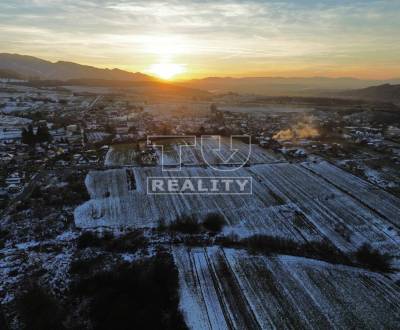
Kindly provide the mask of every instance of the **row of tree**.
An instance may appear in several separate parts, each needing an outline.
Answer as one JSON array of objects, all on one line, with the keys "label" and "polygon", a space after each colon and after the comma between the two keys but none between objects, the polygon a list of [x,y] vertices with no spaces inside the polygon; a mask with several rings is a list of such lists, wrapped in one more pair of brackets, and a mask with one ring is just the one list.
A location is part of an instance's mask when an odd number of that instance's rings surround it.
[{"label": "row of tree", "polygon": [[35,135],[34,131],[33,126],[29,125],[27,129],[23,127],[22,134],[22,141],[24,144],[33,145],[37,143],[48,142],[50,142],[52,138],[47,126],[43,125],[39,126]]}]

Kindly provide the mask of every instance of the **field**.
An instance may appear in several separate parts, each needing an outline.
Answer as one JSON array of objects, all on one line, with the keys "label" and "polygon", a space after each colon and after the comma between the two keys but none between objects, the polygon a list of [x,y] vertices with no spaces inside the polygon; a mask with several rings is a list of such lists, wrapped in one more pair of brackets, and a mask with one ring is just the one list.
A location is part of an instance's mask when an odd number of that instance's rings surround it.
[{"label": "field", "polygon": [[365,204],[397,227],[400,228],[400,205],[399,200],[392,195],[377,187],[347,172],[343,171],[337,167],[333,166],[326,162],[322,162],[317,165],[310,163],[305,166],[311,171],[339,189],[344,191],[361,202]]},{"label": "field", "polygon": [[398,287],[385,277],[379,274],[344,266],[336,266],[323,262],[298,257],[280,256],[267,257],[250,255],[240,250],[213,248],[200,248],[190,249],[179,247],[174,249],[174,256],[180,272],[180,305],[187,323],[191,329],[268,329],[272,328],[297,329],[301,328],[306,329],[343,329],[347,328],[372,329],[396,328],[400,321],[400,293]]},{"label": "field", "polygon": [[[193,215],[201,221],[208,213],[219,212],[223,214],[228,224],[224,230],[226,234],[233,232],[242,237],[257,234],[264,234],[288,238],[301,242],[327,239],[344,251],[353,251],[364,242],[369,242],[375,247],[398,256],[400,239],[395,217],[387,218],[391,209],[395,216],[400,201],[384,192],[368,193],[368,184],[356,194],[357,185],[365,183],[328,163],[323,162],[318,165],[313,163],[313,170],[328,174],[333,170],[338,177],[343,176],[343,182],[347,182],[348,188],[339,188],[306,168],[312,165],[281,163],[249,166],[229,173],[229,176],[253,177],[253,195],[147,195],[147,178],[160,176],[209,177],[217,177],[226,175],[226,173],[203,167],[183,167],[181,171],[162,171],[161,167],[131,167],[90,172],[86,179],[86,183],[91,199],[75,210],[75,222],[78,227],[89,228],[101,226],[117,228],[124,226],[136,228],[155,227],[163,220],[167,223],[173,221],[180,215]],[[380,195],[383,199],[381,203],[375,201]]]},{"label": "field", "polygon": [[[223,139],[220,147],[216,138],[207,139],[202,147],[183,147],[181,160],[178,145],[190,142],[182,138],[156,141],[164,146],[164,158],[162,162],[161,151],[155,148],[156,162],[150,166],[140,165],[138,160],[144,145],[117,145],[110,149],[105,160],[106,170],[89,172],[85,182],[91,199],[75,209],[75,225],[81,228],[151,228],[170,224],[183,215],[190,215],[202,222],[209,213],[221,213],[227,222],[220,235],[233,235],[242,238],[258,234],[287,239],[299,243],[328,241],[349,256],[365,243],[393,257],[394,273],[385,275],[360,268],[332,264],[317,260],[285,255],[252,255],[241,249],[223,248],[208,242],[205,247],[190,247],[174,242],[171,248],[179,272],[180,306],[186,322],[190,329],[268,329],[273,328],[296,329],[300,328],[325,329],[392,329],[397,328],[400,321],[400,290],[398,284],[400,260],[400,200],[380,188],[346,172],[326,161],[295,163],[289,163],[270,151],[254,146],[247,162],[247,145],[235,139],[233,148],[239,150],[233,154],[231,163],[246,164],[240,168],[224,165],[221,160],[231,155],[230,140]],[[154,195],[147,193],[148,177],[210,177],[252,177],[252,195],[229,194],[219,195],[174,194]],[[163,169],[161,164],[172,166]]]},{"label": "field", "polygon": [[[392,256],[395,274],[387,275],[347,266],[330,264],[322,261],[286,255],[257,256],[240,249],[223,248],[217,246],[193,247],[173,245],[172,250],[179,273],[180,293],[180,307],[190,329],[258,329],[281,328],[290,329],[307,328],[335,328],[381,329],[396,328],[400,321],[400,291],[396,281],[400,264],[400,200],[376,186],[366,182],[325,161],[317,162],[289,163],[260,148],[253,149],[250,164],[231,172],[218,171],[226,168],[219,163],[214,151],[216,141],[210,141],[205,150],[215,168],[203,165],[201,150],[184,148],[184,164],[180,171],[163,171],[161,166],[135,166],[133,148],[120,145],[108,153],[109,170],[90,172],[85,180],[91,199],[75,210],[75,224],[82,228],[111,227],[152,228],[173,222],[178,216],[192,215],[201,222],[209,213],[222,213],[227,223],[221,234],[243,237],[260,234],[289,239],[299,243],[327,240],[348,255],[364,243]],[[252,177],[253,190],[251,195],[147,195],[147,178],[160,177],[218,177],[223,176]],[[168,164],[179,164],[176,146],[172,143],[166,146]],[[236,154],[237,162],[243,159],[245,150]],[[228,152],[230,146],[225,142],[221,152]],[[115,169],[119,165],[127,166]]]},{"label": "field", "polygon": [[[244,164],[249,159],[250,164],[271,163],[281,161],[281,157],[256,145],[252,144],[250,147],[246,144],[233,138],[232,149],[238,152],[231,152],[230,139],[226,138],[221,138],[221,146],[217,137],[205,137],[202,145],[200,137],[196,139],[196,146],[192,147],[188,145],[195,143],[193,139],[186,138],[177,138],[152,141],[155,145],[164,145],[164,157],[162,157],[161,148],[156,148],[157,160],[157,165],[178,165],[182,163],[188,166],[195,165],[214,164],[216,165],[223,164],[223,159],[227,159],[232,155],[229,164]],[[138,152],[136,144],[125,144],[113,146],[106,155],[105,166],[121,166],[138,165],[136,161]],[[179,154],[180,146],[182,146],[182,158],[180,159]],[[140,146],[141,150],[145,150],[143,142]]]}]

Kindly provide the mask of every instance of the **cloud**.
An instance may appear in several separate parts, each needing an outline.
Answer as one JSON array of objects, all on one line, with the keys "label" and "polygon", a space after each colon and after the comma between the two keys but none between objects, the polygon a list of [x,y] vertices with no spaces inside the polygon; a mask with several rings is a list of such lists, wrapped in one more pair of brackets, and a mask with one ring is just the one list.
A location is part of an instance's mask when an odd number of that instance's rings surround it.
[{"label": "cloud", "polygon": [[[299,63],[303,65],[313,62],[320,66],[332,66],[372,59],[386,61],[400,54],[399,45],[400,38],[396,32],[400,30],[400,3],[388,0],[340,1],[289,0],[251,1],[230,0],[226,1],[176,1],[70,0],[3,0],[0,4],[0,46],[5,51],[15,51],[53,57],[57,55],[65,59],[75,60],[81,58],[89,62],[92,56],[94,64],[113,65],[135,61],[132,65],[138,70],[146,66],[158,56],[172,56],[211,70],[227,65],[249,63],[266,64],[281,59],[282,63]],[[107,59],[109,63],[100,63],[100,59]]]}]

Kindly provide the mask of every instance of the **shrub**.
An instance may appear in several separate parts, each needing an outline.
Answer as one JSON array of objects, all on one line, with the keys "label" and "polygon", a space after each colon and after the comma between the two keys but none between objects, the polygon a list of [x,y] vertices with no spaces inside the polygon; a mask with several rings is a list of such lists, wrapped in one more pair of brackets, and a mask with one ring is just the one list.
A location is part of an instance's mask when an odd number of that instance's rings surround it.
[{"label": "shrub", "polygon": [[359,247],[355,254],[355,256],[358,262],[371,270],[376,271],[388,272],[392,270],[391,263],[392,257],[387,254],[381,254],[378,250],[374,249],[368,244],[366,243]]},{"label": "shrub", "polygon": [[41,190],[39,186],[36,186],[33,190],[31,194],[31,198],[36,199],[41,198],[43,195]]},{"label": "shrub", "polygon": [[5,318],[4,313],[0,305],[0,329],[8,329],[7,323]]},{"label": "shrub", "polygon": [[354,266],[354,263],[352,262],[350,257],[345,254],[331,243],[327,241],[318,242],[320,241],[315,241],[311,242],[305,244],[301,246],[300,251],[301,255],[308,257],[325,261],[336,264],[342,264],[347,265]]},{"label": "shrub", "polygon": [[72,274],[81,275],[85,275],[90,274],[92,270],[102,262],[103,258],[103,256],[99,255],[97,256],[92,258],[86,259],[79,259],[72,261],[72,262],[70,266],[70,273]]},{"label": "shrub", "polygon": [[190,234],[195,234],[200,232],[201,230],[201,226],[197,220],[194,216],[189,216],[186,215],[182,216],[178,216],[176,220],[169,226],[170,230],[183,233]]},{"label": "shrub", "polygon": [[3,239],[8,237],[10,233],[8,230],[4,229],[0,229],[0,239]]},{"label": "shrub", "polygon": [[99,237],[96,233],[88,232],[84,232],[78,239],[78,248],[82,249],[89,247],[95,247],[102,248],[107,251],[114,252],[132,252],[145,247],[147,244],[147,239],[143,235],[141,231],[133,231],[123,236],[115,238],[112,232],[108,232],[104,233],[103,237]]},{"label": "shrub", "polygon": [[108,239],[104,241],[104,246],[105,250],[112,252],[133,252],[145,247],[148,242],[141,231],[133,231],[121,237],[114,238],[114,237]]},{"label": "shrub", "polygon": [[251,253],[260,253],[264,254],[277,253],[289,254],[295,252],[299,248],[299,244],[293,241],[277,237],[270,236],[264,235],[255,235],[242,240],[242,244],[243,244],[248,248]]},{"label": "shrub", "polygon": [[78,243],[77,244],[78,248],[83,249],[89,247],[97,247],[101,246],[101,239],[94,233],[88,231],[81,234],[78,239]]},{"label": "shrub", "polygon": [[255,235],[242,239],[225,237],[223,238],[218,238],[216,242],[221,245],[226,247],[241,248],[247,249],[250,253],[268,255],[275,253],[278,254],[284,254],[305,257],[324,261],[337,264],[354,265],[348,256],[347,256],[329,242],[325,241],[321,242],[312,242],[302,243],[279,237],[264,235]]},{"label": "shrub", "polygon": [[98,330],[113,329],[187,329],[183,319],[179,311],[178,274],[171,255],[157,254],[156,256],[130,265],[124,264],[110,271],[99,273],[79,282],[73,290],[81,299],[88,302],[88,312],[93,328]]},{"label": "shrub", "polygon": [[17,300],[17,311],[24,325],[23,329],[36,330],[60,330],[65,329],[62,323],[65,318],[65,313],[55,299],[45,290],[35,284],[28,288],[27,292],[20,296]]},{"label": "shrub", "polygon": [[236,247],[239,248],[244,246],[240,240],[238,235],[234,233],[231,233],[226,236],[221,236],[216,238],[215,243],[228,248],[234,248]]},{"label": "shrub", "polygon": [[218,213],[211,213],[206,216],[206,217],[203,222],[203,227],[207,230],[213,232],[220,232],[226,224],[225,218],[220,214]]}]

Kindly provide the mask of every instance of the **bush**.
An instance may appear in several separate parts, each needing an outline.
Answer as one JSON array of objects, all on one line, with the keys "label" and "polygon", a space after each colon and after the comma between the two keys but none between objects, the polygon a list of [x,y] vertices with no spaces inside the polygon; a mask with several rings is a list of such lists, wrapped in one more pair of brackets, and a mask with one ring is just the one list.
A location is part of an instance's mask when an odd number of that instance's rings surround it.
[{"label": "bush", "polygon": [[141,248],[144,248],[147,244],[147,239],[143,235],[141,231],[133,231],[123,236],[115,238],[112,232],[108,232],[104,233],[103,237],[99,237],[96,233],[90,232],[84,232],[78,239],[78,248],[83,249],[89,247],[93,247],[102,248],[107,251],[114,252],[133,252]]},{"label": "bush", "polygon": [[82,275],[86,275],[91,273],[93,269],[97,266],[102,262],[103,258],[101,255],[88,259],[80,259],[72,261],[72,262],[70,266],[70,272],[71,274]]},{"label": "bush", "polygon": [[4,239],[8,237],[10,233],[8,230],[4,229],[0,229],[0,239]]},{"label": "bush", "polygon": [[206,216],[206,217],[203,222],[203,227],[207,230],[213,232],[220,232],[226,224],[225,218],[220,214],[218,213],[211,213]]},{"label": "bush", "polygon": [[243,248],[243,245],[238,235],[232,232],[226,236],[222,236],[218,237],[215,239],[215,243],[221,246],[228,248]]},{"label": "bush", "polygon": [[142,248],[146,247],[148,242],[141,231],[133,231],[121,237],[109,239],[105,241],[104,247],[107,251],[114,252],[134,252]]},{"label": "bush", "polygon": [[365,243],[356,251],[355,256],[358,262],[371,270],[376,271],[388,272],[392,270],[391,263],[392,257],[387,254],[381,254],[378,250],[374,249],[368,244]]},{"label": "bush", "polygon": [[155,257],[129,265],[124,264],[111,271],[99,273],[79,282],[73,290],[81,299],[88,302],[88,312],[93,328],[97,330],[114,329],[186,329],[183,318],[179,311],[178,274],[171,255],[157,254]]},{"label": "bush", "polygon": [[301,255],[312,258],[317,259],[336,264],[342,264],[346,265],[355,266],[350,257],[344,253],[331,243],[328,241],[324,241],[320,242],[316,241],[314,242],[310,242],[301,246],[300,251]]},{"label": "bush", "polygon": [[169,227],[170,230],[183,233],[190,234],[195,234],[200,232],[201,230],[201,226],[197,220],[194,216],[190,216],[184,215],[185,216],[177,217],[177,218]]},{"label": "bush", "polygon": [[94,233],[88,231],[83,233],[79,236],[77,245],[79,249],[83,249],[89,247],[99,247],[103,244],[101,244],[101,239]]},{"label": "bush", "polygon": [[4,313],[0,305],[0,329],[8,329],[7,323],[5,318]]},{"label": "bush", "polygon": [[242,239],[225,237],[217,239],[217,243],[225,247],[242,248],[247,249],[250,253],[267,255],[274,254],[284,254],[298,256],[315,259],[337,264],[354,265],[350,258],[330,243],[326,241],[320,242],[312,242],[302,243],[279,237],[264,235],[255,235]]},{"label": "bush", "polygon": [[62,323],[65,318],[65,313],[55,299],[45,290],[35,284],[28,288],[28,291],[22,295],[17,300],[17,311],[24,325],[23,329],[36,330],[60,330],[65,329]]},{"label": "bush", "polygon": [[243,240],[243,244],[247,246],[247,247],[251,253],[261,253],[265,254],[276,253],[286,253],[288,254],[297,250],[299,246],[293,241],[277,237],[268,236],[264,235],[255,235],[250,237]]}]

